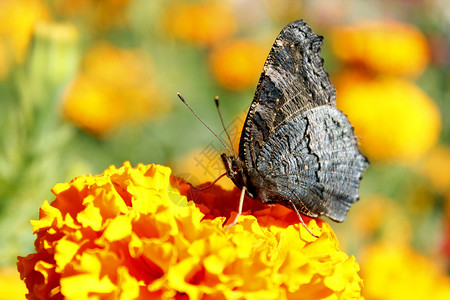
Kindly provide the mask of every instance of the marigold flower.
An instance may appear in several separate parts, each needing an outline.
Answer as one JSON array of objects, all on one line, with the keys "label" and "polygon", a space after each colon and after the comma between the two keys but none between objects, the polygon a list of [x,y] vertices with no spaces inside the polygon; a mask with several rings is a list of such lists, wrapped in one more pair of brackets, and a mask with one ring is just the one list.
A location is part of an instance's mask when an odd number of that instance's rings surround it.
[{"label": "marigold flower", "polygon": [[[343,298],[359,298],[362,284],[358,274],[359,267],[355,260],[339,250],[337,239],[329,225],[318,219],[305,218],[307,226],[321,237],[314,239],[299,223],[294,212],[282,206],[263,207],[257,201],[249,199],[245,207],[255,214],[241,216],[238,224],[228,230],[224,229],[227,200],[239,199],[239,191],[227,192],[218,187],[211,188],[208,192],[195,190],[181,180],[172,176],[169,168],[156,165],[139,165],[133,169],[127,161],[121,168],[110,167],[102,175],[77,177],[68,183],[57,184],[52,190],[57,197],[50,205],[46,200],[40,210],[40,219],[32,222],[34,232],[37,236],[35,244],[36,252],[25,257],[19,257],[18,269],[28,288],[28,297],[35,299],[85,299],[89,297],[136,299],[207,299],[256,299]],[[216,208],[204,206],[207,202],[219,204]],[[190,200],[198,200],[200,209]]]},{"label": "marigold flower", "polygon": [[146,54],[140,51],[119,49],[107,43],[101,42],[93,47],[85,56],[81,73],[68,88],[64,96],[64,115],[80,127],[98,136],[108,133],[123,124],[137,122],[160,115],[168,109],[168,103],[162,99],[155,83],[155,79],[150,70],[150,59]]},{"label": "marigold flower", "polygon": [[211,52],[209,60],[210,67],[213,74],[217,81],[225,87],[231,90],[239,90],[248,88],[252,88],[256,85],[266,57],[266,51],[259,45],[251,41],[242,39],[243,40],[235,40],[219,45]]},{"label": "marigold flower", "polygon": [[0,3],[0,44],[4,44],[0,48],[5,47],[17,63],[18,62],[22,62],[29,45],[35,27],[38,22],[50,19],[49,18],[48,9],[42,1],[36,0],[2,0]]},{"label": "marigold flower", "polygon": [[332,34],[332,48],[337,57],[347,62],[361,64],[369,69],[382,73],[416,76],[422,73],[428,64],[430,57],[428,44],[423,34],[416,28],[409,24],[394,22],[366,22],[351,26],[337,27]]},{"label": "marigold flower", "polygon": [[346,113],[354,126],[356,135],[362,137],[362,147],[371,160],[388,160],[411,161],[420,157],[436,144],[441,130],[441,119],[438,107],[420,88],[408,81],[400,78],[384,76],[377,78],[371,78],[354,73],[343,73],[335,80],[338,96],[338,107]]},{"label": "marigold flower", "polygon": [[363,295],[367,300],[374,299],[434,299],[439,300],[450,299],[450,278],[430,260],[415,252],[407,246],[390,241],[389,243],[385,243],[373,245],[364,252],[362,257],[361,270],[364,281]]},{"label": "marigold flower", "polygon": [[200,45],[207,46],[211,45],[216,42],[228,38],[234,34],[236,27],[236,20],[228,4],[224,1],[196,1],[191,3],[184,1],[174,1],[165,7],[164,20],[164,25],[167,31],[175,37],[185,41]]}]

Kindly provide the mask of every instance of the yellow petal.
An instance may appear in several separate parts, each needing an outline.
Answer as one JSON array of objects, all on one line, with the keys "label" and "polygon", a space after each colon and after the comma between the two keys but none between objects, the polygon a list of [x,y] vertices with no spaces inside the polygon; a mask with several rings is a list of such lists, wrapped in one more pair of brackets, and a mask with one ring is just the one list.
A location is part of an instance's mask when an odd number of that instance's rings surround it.
[{"label": "yellow petal", "polygon": [[33,220],[32,219],[31,224],[33,227],[33,233],[35,233],[43,229],[49,228],[50,227],[54,224],[58,227],[60,227],[63,222],[62,221],[62,217],[61,213],[58,209],[51,206],[48,202],[49,201],[44,201],[44,202],[40,210],[40,216],[39,220]]},{"label": "yellow petal", "polygon": [[75,255],[78,251],[79,250],[81,245],[63,238],[56,243],[55,248],[55,252],[54,256],[57,267],[56,270],[57,272],[61,272],[66,266],[69,262],[71,262]]},{"label": "yellow petal", "polygon": [[101,214],[100,212],[100,208],[96,207],[91,203],[89,203],[84,210],[77,214],[77,220],[84,228],[89,227],[93,229],[94,231],[98,231],[103,228],[102,227],[103,223],[103,219]]},{"label": "yellow petal", "polygon": [[91,299],[96,294],[102,295],[114,292],[116,287],[111,281],[108,277],[99,278],[98,275],[92,274],[82,274],[66,277],[61,278],[61,292],[65,297],[67,299],[75,299],[79,300],[86,299]]},{"label": "yellow petal", "polygon": [[130,218],[126,216],[119,216],[114,219],[110,221],[110,222],[107,226],[103,234],[103,235],[107,240],[111,242],[123,239],[130,236],[131,234],[132,229],[131,222]]}]

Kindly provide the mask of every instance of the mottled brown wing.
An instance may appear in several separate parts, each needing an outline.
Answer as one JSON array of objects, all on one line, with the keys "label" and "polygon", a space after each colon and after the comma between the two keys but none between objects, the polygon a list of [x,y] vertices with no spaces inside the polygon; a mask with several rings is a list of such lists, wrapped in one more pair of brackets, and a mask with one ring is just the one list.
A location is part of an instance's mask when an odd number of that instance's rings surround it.
[{"label": "mottled brown wing", "polygon": [[304,20],[299,20],[291,23],[282,30],[275,41],[264,66],[251,107],[247,116],[241,136],[239,148],[239,155],[241,159],[248,168],[254,168],[258,156],[261,150],[278,128],[304,111],[322,105],[328,105],[335,106],[336,93],[323,66],[323,60],[320,55],[322,43],[322,37],[315,34]]},{"label": "mottled brown wing", "polygon": [[312,217],[326,216],[335,221],[340,222],[344,221],[348,211],[353,203],[359,199],[358,189],[362,174],[368,165],[368,161],[358,150],[353,128],[345,115],[334,106],[324,105],[303,112],[293,119],[281,126],[265,145],[258,156],[256,163],[256,172],[250,173],[254,176],[249,181],[254,182],[254,177],[259,177],[255,182],[265,182],[260,186],[256,186],[256,194],[264,201],[283,204],[291,208],[293,203],[302,214]]},{"label": "mottled brown wing", "polygon": [[320,52],[322,44],[322,37],[317,36],[302,19],[290,24],[283,29],[275,41],[263,69],[258,86],[245,123],[240,142],[239,156],[243,164],[245,183],[248,193],[264,203],[279,203],[289,207],[293,205],[303,214],[313,217],[326,216],[335,221],[340,222],[344,221],[349,208],[359,197],[358,189],[362,174],[368,165],[367,159],[359,152],[353,128],[346,116],[336,108],[335,91],[324,68]]}]

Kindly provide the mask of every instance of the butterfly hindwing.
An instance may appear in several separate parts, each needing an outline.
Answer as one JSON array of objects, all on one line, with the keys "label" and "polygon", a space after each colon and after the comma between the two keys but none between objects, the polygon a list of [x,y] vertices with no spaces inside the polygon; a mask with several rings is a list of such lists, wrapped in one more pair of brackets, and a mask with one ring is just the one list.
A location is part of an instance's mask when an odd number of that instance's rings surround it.
[{"label": "butterfly hindwing", "polygon": [[265,145],[260,154],[256,163],[256,168],[263,177],[265,181],[272,184],[263,188],[270,188],[275,192],[270,195],[272,201],[289,206],[291,200],[303,214],[313,217],[324,215],[335,221],[342,222],[351,206],[358,198],[358,189],[362,173],[368,164],[366,158],[359,153],[352,128],[346,116],[335,107],[327,106],[320,106],[302,113],[281,127]]}]

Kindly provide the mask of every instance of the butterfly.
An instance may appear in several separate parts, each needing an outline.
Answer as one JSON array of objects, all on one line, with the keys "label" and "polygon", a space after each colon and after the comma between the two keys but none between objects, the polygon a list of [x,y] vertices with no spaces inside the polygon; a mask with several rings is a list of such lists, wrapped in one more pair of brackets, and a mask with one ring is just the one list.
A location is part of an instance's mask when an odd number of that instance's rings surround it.
[{"label": "butterfly", "polygon": [[279,203],[296,211],[303,226],[313,235],[303,221],[301,214],[314,218],[325,216],[336,222],[343,222],[351,205],[359,199],[359,186],[362,174],[369,164],[368,160],[359,151],[354,130],[346,115],[336,107],[336,91],[324,68],[323,59],[320,54],[323,37],[316,35],[304,20],[298,20],[289,24],[280,32],[273,45],[263,68],[241,135],[238,155],[221,154],[228,176],[238,188],[242,189],[239,213],[232,225],[236,223],[242,208],[244,193],[266,204]]}]

